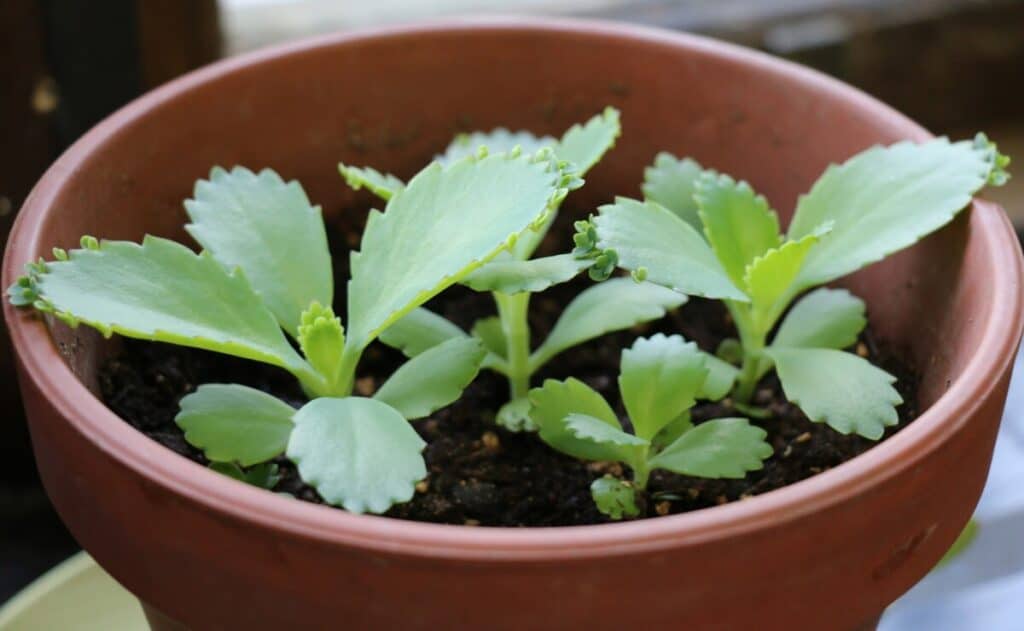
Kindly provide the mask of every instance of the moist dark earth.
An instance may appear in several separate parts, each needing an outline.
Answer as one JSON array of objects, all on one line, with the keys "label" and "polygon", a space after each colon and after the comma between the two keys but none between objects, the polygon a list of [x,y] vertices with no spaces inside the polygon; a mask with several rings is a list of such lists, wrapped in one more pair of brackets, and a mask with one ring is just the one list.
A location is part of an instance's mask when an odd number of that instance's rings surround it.
[{"label": "moist dark earth", "polygon": [[[494,413],[508,398],[507,383],[499,375],[483,370],[458,402],[413,425],[427,443],[424,454],[429,474],[409,503],[394,506],[386,515],[399,519],[482,526],[561,526],[603,523],[609,520],[595,508],[589,488],[592,481],[608,472],[628,479],[630,472],[617,464],[582,462],[552,450],[531,433],[511,433],[493,424]],[[107,362],[100,374],[103,400],[115,413],[148,436],[185,457],[207,465],[202,453],[189,445],[174,421],[181,398],[203,383],[239,383],[264,390],[298,407],[307,401],[294,377],[278,368],[222,355],[159,343],[125,340],[122,352]],[[877,443],[859,437],[841,435],[822,424],[811,423],[796,407],[787,403],[775,378],[771,374],[761,382],[753,402],[770,410],[770,418],[751,420],[765,429],[775,452],[762,469],[739,480],[711,480],[653,471],[643,509],[645,518],[673,514],[741,500],[805,479],[849,460]],[[620,352],[639,336],[678,333],[712,353],[724,338],[736,336],[726,311],[718,302],[695,298],[660,320],[604,336],[556,356],[532,381],[536,387],[546,378],[577,377],[601,393],[625,420],[617,385]],[[869,326],[853,350],[898,377],[896,386],[906,403],[898,408],[900,423],[887,431],[883,441],[917,417],[915,372],[898,358],[901,354],[874,339]],[[530,308],[530,323],[535,345],[542,341],[572,297],[592,282],[585,276],[533,296]],[[468,330],[475,318],[495,314],[492,297],[455,286],[427,305]],[[375,342],[365,353],[358,372],[357,394],[368,395],[405,360],[401,354]],[[342,226],[332,221],[328,226],[334,252],[337,293],[343,294],[349,250],[362,226]],[[283,477],[274,489],[310,502],[323,502],[314,489],[302,483],[293,465],[283,457],[276,459]],[[725,416],[744,416],[728,401],[698,404],[693,410],[694,422]],[[565,211],[544,249],[569,241]],[[344,295],[336,297],[335,312],[345,314]]]}]

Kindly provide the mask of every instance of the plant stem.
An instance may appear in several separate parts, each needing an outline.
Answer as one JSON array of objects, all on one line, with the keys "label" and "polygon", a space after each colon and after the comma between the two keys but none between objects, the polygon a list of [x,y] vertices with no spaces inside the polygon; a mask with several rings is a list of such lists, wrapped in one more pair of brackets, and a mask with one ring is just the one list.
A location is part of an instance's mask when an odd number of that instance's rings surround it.
[{"label": "plant stem", "polygon": [[328,392],[324,393],[325,396],[330,396],[345,397],[351,395],[353,389],[355,378],[355,371],[362,354],[362,349],[356,349],[346,343],[342,353],[341,363],[336,378],[328,387]]},{"label": "plant stem", "polygon": [[764,348],[767,332],[756,326],[752,315],[750,306],[732,301],[725,301],[738,331],[743,352],[743,361],[732,396],[738,403],[748,403],[752,397],[758,381],[758,371],[761,359],[761,352]]},{"label": "plant stem", "polygon": [[530,295],[527,291],[512,295],[493,293],[498,308],[498,312],[506,342],[507,373],[510,386],[510,396],[512,400],[527,396],[530,384],[530,368],[529,364],[530,342],[530,333],[527,317]]},{"label": "plant stem", "polygon": [[639,490],[645,490],[648,483],[650,473],[650,469],[647,463],[646,453],[641,457],[637,458],[635,462],[631,463],[633,470],[633,483],[635,488]]}]

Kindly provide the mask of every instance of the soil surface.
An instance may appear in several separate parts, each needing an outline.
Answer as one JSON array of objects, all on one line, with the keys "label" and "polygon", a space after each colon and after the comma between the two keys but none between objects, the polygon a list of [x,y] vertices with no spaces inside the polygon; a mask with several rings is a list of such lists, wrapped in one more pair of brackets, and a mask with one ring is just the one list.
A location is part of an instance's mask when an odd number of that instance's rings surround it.
[{"label": "soil surface", "polygon": [[[508,399],[507,383],[499,375],[483,370],[458,402],[413,425],[427,443],[424,453],[429,473],[410,502],[391,508],[387,516],[420,521],[487,526],[556,526],[602,523],[608,520],[595,508],[588,486],[605,472],[628,478],[630,472],[615,464],[581,462],[550,449],[532,433],[510,433],[493,424],[494,412]],[[307,400],[293,377],[278,368],[240,359],[166,344],[125,340],[123,351],[104,365],[100,378],[105,402],[115,413],[148,436],[187,458],[206,464],[203,454],[188,444],[174,421],[180,399],[203,383],[239,383],[264,390],[298,407]],[[802,480],[845,462],[877,444],[859,437],[841,435],[822,424],[811,423],[798,408],[787,403],[774,376],[769,374],[759,386],[754,402],[771,410],[771,418],[751,420],[766,430],[775,452],[762,469],[740,480],[709,480],[653,471],[644,508],[646,518],[684,512],[748,498]],[[679,333],[711,353],[725,337],[736,337],[726,310],[717,302],[692,298],[682,308],[657,321],[607,335],[558,355],[533,379],[536,386],[545,378],[576,377],[598,390],[625,419],[616,381],[621,350],[638,338],[658,332]],[[897,387],[906,402],[898,408],[900,423],[886,432],[886,439],[917,417],[917,377],[895,352],[874,339],[869,326],[853,350],[898,377]],[[543,340],[566,304],[591,282],[585,276],[533,296],[529,320],[535,341]],[[468,330],[476,318],[495,314],[492,297],[455,286],[427,305]],[[401,354],[375,342],[366,352],[359,368],[358,394],[371,394],[404,360]],[[349,237],[333,238],[336,286],[342,289],[347,278],[348,249],[355,243],[352,226],[332,225],[328,232]],[[276,460],[283,478],[274,489],[307,501],[322,502],[315,490],[301,482],[293,465],[282,457]],[[694,422],[725,416],[743,416],[726,401],[698,404],[693,410]],[[344,295],[335,304],[336,313],[345,314]],[[570,228],[561,220],[562,241]]]}]

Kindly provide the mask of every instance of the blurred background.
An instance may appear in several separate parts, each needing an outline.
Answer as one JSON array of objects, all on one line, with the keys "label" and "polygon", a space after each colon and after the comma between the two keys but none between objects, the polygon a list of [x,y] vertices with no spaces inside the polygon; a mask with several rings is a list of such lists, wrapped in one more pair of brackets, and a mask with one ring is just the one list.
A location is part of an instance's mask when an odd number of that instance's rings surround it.
[{"label": "blurred background", "polygon": [[[0,13],[0,244],[4,244],[14,216],[36,180],[65,147],[105,116],[138,95],[189,70],[223,57],[311,35],[466,14],[567,15],[610,19],[705,34],[749,46],[817,68],[874,95],[937,133],[966,138],[983,129],[1020,165],[1024,162],[1024,0],[558,0],[375,0],[371,2],[336,0],[1,0]],[[1019,369],[989,488],[978,514],[983,526],[978,539],[956,563],[934,575],[890,612],[883,629],[1024,629],[1024,607],[1013,603],[1024,598],[1024,495],[1018,490],[1024,475],[1024,369]],[[5,331],[0,334],[0,416],[4,419],[0,453],[0,603],[78,548],[56,517],[36,479]],[[1003,204],[1020,230],[1024,229],[1024,175],[1019,175],[1008,186],[985,194]],[[999,617],[1013,610],[1017,618]]]}]

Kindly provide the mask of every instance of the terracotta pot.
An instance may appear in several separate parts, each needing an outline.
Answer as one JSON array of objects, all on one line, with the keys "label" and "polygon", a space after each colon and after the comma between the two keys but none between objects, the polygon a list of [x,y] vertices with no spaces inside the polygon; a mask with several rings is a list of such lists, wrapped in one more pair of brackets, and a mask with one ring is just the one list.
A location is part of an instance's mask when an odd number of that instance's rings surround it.
[{"label": "terracotta pot", "polygon": [[[356,515],[280,497],[227,479],[166,450],[119,420],[95,397],[97,363],[110,348],[91,331],[52,326],[5,304],[38,462],[48,492],[71,531],[104,568],[143,600],[162,629],[178,623],[195,629],[362,628],[534,628],[869,629],[883,609],[931,569],[969,517],[983,487],[1022,325],[1021,256],[1012,228],[998,207],[978,200],[956,222],[907,251],[850,278],[846,284],[867,300],[874,328],[885,338],[903,346],[923,373],[920,402],[927,410],[904,431],[858,458],[806,481],[742,502],[667,518],[600,526],[511,530],[432,525]],[[591,22],[504,20],[454,22],[328,37],[232,59],[193,73],[141,98],[102,123],[69,150],[40,181],[18,218],[4,265],[4,284],[12,282],[24,262],[57,246],[73,246],[82,233],[137,240],[146,232],[183,238],[181,202],[212,164],[270,166],[304,183],[312,198],[328,209],[348,208],[355,199],[336,174],[336,162],[373,165],[407,177],[444,145],[456,129],[504,126],[554,133],[611,103],[622,110],[623,137],[576,198],[589,204],[637,192],[643,168],[660,149],[690,155],[752,182],[785,215],[825,166],[876,143],[929,137],[927,131],[875,100],[814,72],[737,47],[662,31]]]}]

